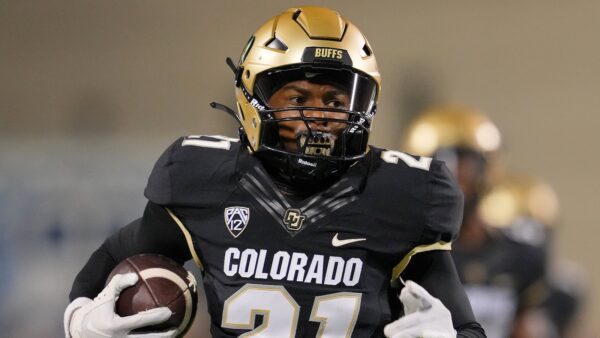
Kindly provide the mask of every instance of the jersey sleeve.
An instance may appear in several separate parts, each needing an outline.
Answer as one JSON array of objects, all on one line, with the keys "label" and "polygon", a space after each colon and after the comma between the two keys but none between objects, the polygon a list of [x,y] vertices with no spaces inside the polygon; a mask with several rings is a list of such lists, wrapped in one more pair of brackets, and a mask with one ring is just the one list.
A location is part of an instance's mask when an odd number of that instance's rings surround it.
[{"label": "jersey sleeve", "polygon": [[85,265],[75,278],[69,297],[71,301],[79,297],[94,298],[104,287],[107,277],[115,266],[126,257],[142,253],[155,253],[165,255],[182,264],[192,257],[183,234],[164,208],[150,202],[145,209],[143,217],[130,223],[109,237],[91,256]]},{"label": "jersey sleeve", "polygon": [[375,149],[375,157],[380,159],[372,169],[364,194],[378,202],[368,206],[378,218],[392,221],[388,223],[380,222],[389,233],[388,237],[399,244],[394,252],[397,263],[393,268],[391,282],[393,286],[398,286],[397,279],[410,262],[413,256],[430,251],[447,251],[451,249],[451,243],[458,235],[462,219],[463,203],[462,193],[452,175],[443,162],[427,157],[421,157],[393,150],[383,150],[379,156],[379,150]]},{"label": "jersey sleeve", "polygon": [[422,245],[441,241],[446,242],[451,242],[458,236],[463,216],[463,195],[458,185],[450,171],[442,161],[433,160],[430,167],[429,189],[427,203],[424,209],[424,215],[425,225],[421,241]]},{"label": "jersey sleeve", "polygon": [[179,138],[165,150],[156,163],[151,173],[144,194],[151,202],[164,206],[203,207],[216,201],[220,201],[230,194],[235,181],[236,161],[240,143],[234,139],[221,136],[189,136]]}]

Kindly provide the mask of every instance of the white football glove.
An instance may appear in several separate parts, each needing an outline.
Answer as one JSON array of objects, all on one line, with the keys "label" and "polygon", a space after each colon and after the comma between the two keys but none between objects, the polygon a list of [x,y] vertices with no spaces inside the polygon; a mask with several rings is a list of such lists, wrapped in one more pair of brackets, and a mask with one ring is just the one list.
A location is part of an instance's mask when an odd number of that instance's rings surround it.
[{"label": "white football glove", "polygon": [[440,300],[434,297],[418,284],[411,281],[407,281],[400,294],[400,299],[403,304],[405,315],[397,320],[385,326],[384,331],[385,336],[389,338],[456,338],[457,333],[454,329],[450,312],[442,303]]},{"label": "white football glove", "polygon": [[138,275],[133,273],[115,275],[104,289],[94,300],[84,297],[77,298],[69,304],[64,315],[64,326],[66,338],[172,338],[176,336],[178,330],[172,330],[165,332],[138,334],[127,334],[132,330],[150,325],[158,324],[167,320],[172,314],[168,308],[164,307],[153,309],[129,316],[121,317],[115,313],[115,303],[121,291],[137,282]]}]

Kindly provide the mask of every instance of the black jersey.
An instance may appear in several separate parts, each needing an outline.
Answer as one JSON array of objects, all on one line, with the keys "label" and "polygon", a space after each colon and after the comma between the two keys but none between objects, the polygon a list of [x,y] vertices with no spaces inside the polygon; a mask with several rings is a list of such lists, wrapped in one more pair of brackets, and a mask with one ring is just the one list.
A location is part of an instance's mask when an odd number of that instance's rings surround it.
[{"label": "black jersey", "polygon": [[488,336],[500,338],[509,337],[515,318],[519,312],[538,303],[543,293],[543,279],[545,271],[545,253],[541,248],[517,241],[509,237],[503,232],[490,229],[488,234],[487,241],[480,248],[471,250],[457,246],[453,249],[452,254],[460,277],[463,283],[477,319],[485,329]]},{"label": "black jersey", "polygon": [[462,214],[462,196],[456,184],[442,162],[372,147],[365,157],[350,168],[338,182],[306,200],[293,202],[281,193],[258,160],[232,139],[222,137],[195,136],[179,139],[161,156],[150,177],[145,193],[150,201],[166,208],[183,232],[195,261],[201,266],[214,337],[230,337],[249,332],[275,337],[314,337],[318,334],[334,337],[361,337],[382,336],[382,327],[393,320],[399,304],[395,297],[390,297],[392,283],[404,269],[413,254],[424,251],[449,248],[448,244],[456,237]]}]

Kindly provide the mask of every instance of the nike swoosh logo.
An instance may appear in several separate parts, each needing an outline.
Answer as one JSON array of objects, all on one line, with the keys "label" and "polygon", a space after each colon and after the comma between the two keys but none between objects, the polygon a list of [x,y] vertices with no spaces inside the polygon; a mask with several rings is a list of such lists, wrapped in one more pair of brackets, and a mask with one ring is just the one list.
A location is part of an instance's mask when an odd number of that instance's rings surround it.
[{"label": "nike swoosh logo", "polygon": [[358,238],[346,239],[340,240],[338,237],[338,233],[336,233],[332,240],[331,244],[335,247],[339,247],[345,245],[366,240],[366,238]]}]

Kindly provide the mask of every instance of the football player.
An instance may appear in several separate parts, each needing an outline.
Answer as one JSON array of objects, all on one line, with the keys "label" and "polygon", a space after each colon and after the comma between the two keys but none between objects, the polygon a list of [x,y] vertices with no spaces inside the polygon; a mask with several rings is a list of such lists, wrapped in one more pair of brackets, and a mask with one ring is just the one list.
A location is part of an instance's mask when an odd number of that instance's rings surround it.
[{"label": "football player", "polygon": [[256,337],[486,337],[480,325],[476,322],[448,250],[458,233],[462,212],[462,194],[446,167],[439,161],[367,145],[380,88],[380,78],[372,48],[362,33],[338,12],[320,7],[293,7],[268,21],[248,40],[237,65],[227,60],[234,72],[238,111],[213,103],[240,121],[240,140],[219,136],[191,136],[178,139],[162,154],[151,174],[144,194],[149,201],[142,217],[121,229],[95,251],[74,281],[64,318],[66,337],[171,337],[178,334],[172,331],[134,336],[130,330],[165,320],[171,314],[164,307],[121,319],[114,313],[113,305],[120,291],[136,282],[135,275],[118,275],[104,288],[106,276],[120,260],[137,253],[159,253],[183,262],[193,259],[202,270],[213,337],[251,336]]},{"label": "football player", "polygon": [[570,337],[577,331],[585,293],[584,278],[576,264],[554,256],[552,244],[553,232],[558,225],[559,205],[558,198],[553,188],[541,179],[526,175],[511,174],[491,186],[482,197],[477,211],[486,224],[499,229],[516,241],[527,243],[545,252],[549,270],[535,302],[535,306],[517,322],[513,336],[517,338],[533,338]]},{"label": "football player", "polygon": [[[454,246],[452,253],[458,272],[467,292],[477,319],[482,325],[489,337],[500,338],[510,337],[515,323],[537,300],[545,267],[545,255],[544,250],[514,238],[506,233],[486,223],[478,211],[481,203],[481,196],[498,177],[502,170],[498,160],[501,138],[499,130],[489,118],[476,110],[460,106],[440,106],[429,109],[415,119],[406,130],[403,150],[423,156],[432,156],[445,162],[456,177],[465,198],[463,220],[459,237]],[[491,212],[498,212],[500,205],[496,202],[488,205]]]}]

